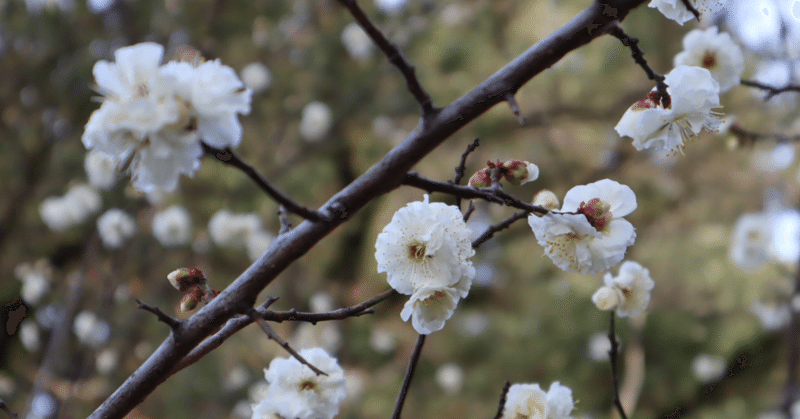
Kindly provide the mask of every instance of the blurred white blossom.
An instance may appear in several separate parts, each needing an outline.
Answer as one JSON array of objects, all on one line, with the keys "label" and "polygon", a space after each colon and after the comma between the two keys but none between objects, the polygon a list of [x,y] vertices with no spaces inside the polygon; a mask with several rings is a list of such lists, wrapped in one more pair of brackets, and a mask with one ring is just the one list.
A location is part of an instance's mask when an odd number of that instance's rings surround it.
[{"label": "blurred white blossom", "polygon": [[707,69],[719,84],[720,89],[719,93],[723,93],[740,84],[741,76],[744,70],[744,57],[741,47],[725,32],[719,33],[716,25],[705,29],[695,29],[686,34],[683,40],[683,51],[675,56],[674,63],[675,67],[683,65],[701,67]]},{"label": "blurred white blossom", "polygon": [[341,35],[341,39],[348,53],[353,59],[360,60],[366,59],[371,55],[373,48],[373,42],[365,31],[356,23],[354,22],[347,25],[343,30]]},{"label": "blurred white blossom", "polygon": [[248,256],[251,261],[255,261],[264,254],[271,244],[275,237],[272,233],[264,230],[256,230],[249,235],[246,242]]},{"label": "blurred white blossom", "polygon": [[761,325],[765,330],[772,331],[780,330],[789,323],[791,316],[791,312],[788,305],[784,304],[764,304],[756,302],[752,305],[751,310],[758,319]]},{"label": "blurred white blossom", "polygon": [[259,93],[268,89],[272,83],[272,74],[268,67],[259,62],[252,62],[254,63],[247,64],[241,71],[242,80],[247,87],[251,89],[255,93]]},{"label": "blurred white blossom", "polygon": [[767,213],[752,213],[750,214],[743,214],[737,221],[733,229],[729,255],[733,264],[742,269],[754,269],[759,267],[770,260],[769,249],[772,237],[771,218]]},{"label": "blurred white blossom", "polygon": [[102,205],[102,201],[98,193],[91,187],[85,184],[79,184],[70,188],[64,196],[58,197],[49,197],[42,201],[39,209],[41,217],[51,230],[60,232],[65,230],[74,225],[80,224],[86,221],[90,216],[98,211]]},{"label": "blurred white blossom", "polygon": [[106,322],[96,316],[93,312],[87,311],[82,311],[75,316],[73,323],[73,331],[78,338],[80,342],[92,348],[97,349],[107,342],[111,333],[110,325]]},{"label": "blurred white blossom", "polygon": [[181,206],[175,205],[154,215],[152,225],[153,233],[157,240],[165,247],[173,247],[185,245],[190,242],[192,231],[192,225],[190,216],[187,210]]},{"label": "blurred white blossom", "polygon": [[454,363],[446,363],[437,368],[435,376],[436,382],[439,386],[446,394],[451,396],[459,393],[463,387],[465,375],[463,369],[458,365]]},{"label": "blurred white blossom", "polygon": [[378,9],[384,13],[388,15],[395,15],[401,13],[408,1],[409,0],[375,0],[375,4]]},{"label": "blurred white blossom", "polygon": [[126,240],[133,236],[136,230],[136,224],[132,217],[122,210],[115,208],[108,210],[98,218],[97,224],[99,234],[105,247],[116,249],[120,248]]},{"label": "blurred white blossom", "polygon": [[117,166],[118,162],[112,157],[104,153],[94,150],[90,150],[86,155],[84,162],[84,168],[91,186],[98,189],[105,190],[113,187],[117,180]]},{"label": "blurred white blossom", "polygon": [[599,332],[591,335],[588,342],[587,352],[590,359],[596,362],[609,362],[609,352],[611,348],[611,343],[606,333]]},{"label": "blurred white blossom", "polygon": [[545,253],[560,269],[585,275],[604,272],[623,260],[627,247],[634,243],[636,235],[633,225],[623,218],[637,208],[636,196],[629,187],[609,179],[605,179],[591,184],[575,186],[565,195],[561,212],[552,211],[542,217],[531,213],[528,220],[539,244],[545,248]]},{"label": "blurred white blossom", "polygon": [[110,373],[115,370],[118,364],[119,358],[119,354],[115,349],[106,348],[97,354],[95,362],[96,368],[99,373],[104,375]]},{"label": "blurred white blossom", "polygon": [[323,140],[328,133],[333,123],[333,116],[329,107],[325,104],[321,102],[311,102],[303,108],[300,124],[300,133],[302,138],[308,142],[315,143]]},{"label": "blurred white blossom", "polygon": [[209,221],[208,229],[209,234],[216,245],[237,248],[242,248],[246,247],[248,238],[255,232],[260,230],[262,226],[261,218],[257,214],[251,213],[238,214],[230,212],[226,208],[215,213]]},{"label": "blurred white blossom", "polygon": [[693,360],[691,364],[691,368],[694,375],[702,384],[713,382],[721,378],[726,370],[726,364],[723,359],[706,354],[698,354]]},{"label": "blurred white blossom", "polygon": [[606,273],[604,277],[604,285],[592,297],[593,301],[600,310],[610,310],[616,308],[617,315],[621,317],[637,317],[648,307],[651,297],[650,292],[655,284],[650,275],[649,270],[632,261],[626,261],[621,265],[618,276],[614,276],[610,273]]},{"label": "blurred white blossom", "polygon": [[42,299],[50,291],[53,271],[52,267],[47,259],[38,259],[34,264],[27,263],[23,263],[16,266],[14,271],[16,278],[22,282],[21,297],[27,303],[33,305],[37,305]]},{"label": "blurred white blossom", "polygon": [[19,327],[19,335],[22,345],[30,352],[35,352],[39,350],[41,346],[40,331],[36,322],[29,320],[23,321]]}]

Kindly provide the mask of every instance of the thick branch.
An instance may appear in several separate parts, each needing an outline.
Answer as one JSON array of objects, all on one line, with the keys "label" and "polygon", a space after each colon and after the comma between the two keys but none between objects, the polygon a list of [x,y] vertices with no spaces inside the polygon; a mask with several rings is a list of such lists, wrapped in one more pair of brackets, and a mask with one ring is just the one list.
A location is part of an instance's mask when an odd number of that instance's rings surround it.
[{"label": "thick branch", "polygon": [[171,334],[153,354],[92,414],[92,418],[122,418],[171,375],[173,366],[233,316],[252,307],[258,294],[288,266],[303,255],[355,212],[371,201],[399,186],[409,170],[424,157],[461,128],[503,100],[505,93],[517,90],[529,80],[554,64],[570,52],[602,35],[609,24],[625,17],[630,10],[642,4],[646,0],[619,0],[602,4],[596,1],[556,31],[533,46],[472,90],[443,109],[426,123],[422,123],[400,144],[393,149],[368,171],[330,199],[322,208],[324,214],[333,209],[338,209],[338,216],[326,223],[303,222],[291,231],[276,238],[268,250],[215,299],[181,324],[177,333]]},{"label": "thick branch", "polygon": [[371,21],[358,4],[356,0],[338,0],[342,5],[347,8],[362,28],[385,55],[391,63],[397,67],[405,79],[407,88],[414,97],[420,106],[423,118],[428,119],[440,110],[435,107],[431,98],[421,85],[416,75],[414,66],[410,63],[396,45],[390,42],[385,36]]}]

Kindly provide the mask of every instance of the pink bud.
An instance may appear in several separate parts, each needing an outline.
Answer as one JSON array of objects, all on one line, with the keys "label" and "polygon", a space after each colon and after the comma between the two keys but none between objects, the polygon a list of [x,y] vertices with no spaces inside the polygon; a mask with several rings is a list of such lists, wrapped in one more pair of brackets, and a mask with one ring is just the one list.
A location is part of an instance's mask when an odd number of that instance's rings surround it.
[{"label": "pink bud", "polygon": [[172,286],[179,290],[181,292],[186,292],[189,288],[206,283],[206,279],[204,274],[199,268],[180,268],[168,274],[168,279]]},{"label": "pink bud", "polygon": [[493,183],[491,177],[490,168],[485,168],[475,172],[469,180],[468,184],[473,187],[480,188],[490,187]]}]

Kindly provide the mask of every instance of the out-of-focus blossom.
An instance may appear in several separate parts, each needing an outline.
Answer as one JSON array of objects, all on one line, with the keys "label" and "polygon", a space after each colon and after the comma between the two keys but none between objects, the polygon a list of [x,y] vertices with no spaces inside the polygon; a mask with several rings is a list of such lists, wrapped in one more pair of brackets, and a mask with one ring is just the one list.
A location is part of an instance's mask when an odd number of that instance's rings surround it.
[{"label": "out-of-focus blossom", "polygon": [[300,124],[300,133],[302,138],[308,142],[315,143],[323,140],[328,133],[333,123],[333,115],[329,107],[325,104],[321,102],[311,102],[303,108]]},{"label": "out-of-focus blossom", "polygon": [[154,235],[163,246],[168,247],[173,247],[185,245],[190,241],[192,232],[192,225],[190,216],[187,210],[181,206],[176,205],[156,214],[153,219],[152,226]]},{"label": "out-of-focus blossom", "polygon": [[689,32],[683,39],[683,51],[675,56],[674,61],[675,67],[685,65],[706,68],[720,85],[720,93],[726,92],[740,83],[741,77],[744,70],[744,59],[742,49],[735,42],[727,32],[719,33],[716,25],[705,29],[696,29]]},{"label": "out-of-focus blossom", "polygon": [[116,249],[121,248],[125,241],[134,235],[136,228],[136,224],[132,217],[123,211],[115,208],[107,211],[98,218],[97,225],[100,236],[105,247]]}]

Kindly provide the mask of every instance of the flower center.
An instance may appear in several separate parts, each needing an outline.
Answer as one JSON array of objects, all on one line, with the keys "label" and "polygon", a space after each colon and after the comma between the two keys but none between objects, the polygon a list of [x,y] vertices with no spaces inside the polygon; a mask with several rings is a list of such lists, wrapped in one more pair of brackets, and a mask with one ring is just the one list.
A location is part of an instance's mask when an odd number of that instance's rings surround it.
[{"label": "flower center", "polygon": [[423,306],[430,306],[435,304],[439,304],[446,296],[445,292],[441,291],[435,291],[433,294],[423,300],[420,301]]},{"label": "flower center", "polygon": [[591,225],[598,231],[603,231],[608,223],[610,222],[614,215],[610,211],[610,205],[602,201],[598,198],[594,198],[586,202],[581,202],[580,207],[576,212],[584,214]]},{"label": "flower center", "polygon": [[703,67],[707,69],[711,69],[715,67],[716,65],[716,56],[713,52],[709,51],[705,51],[701,61],[702,63],[702,67]]},{"label": "flower center", "polygon": [[315,390],[316,386],[315,382],[311,380],[305,380],[300,383],[300,389],[303,390]]},{"label": "flower center", "polygon": [[418,242],[412,242],[408,247],[408,258],[412,261],[416,263],[422,263],[425,258],[427,249],[426,244]]}]

